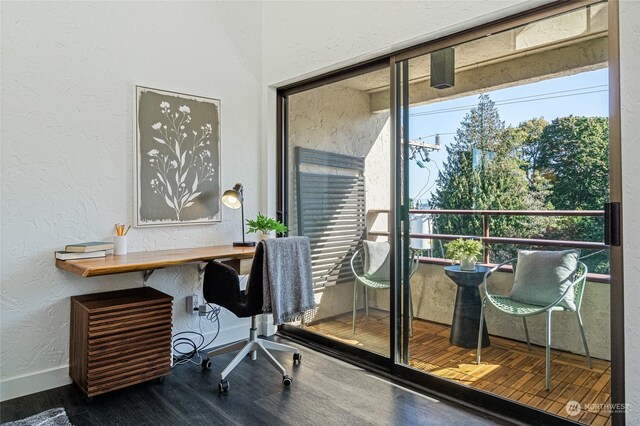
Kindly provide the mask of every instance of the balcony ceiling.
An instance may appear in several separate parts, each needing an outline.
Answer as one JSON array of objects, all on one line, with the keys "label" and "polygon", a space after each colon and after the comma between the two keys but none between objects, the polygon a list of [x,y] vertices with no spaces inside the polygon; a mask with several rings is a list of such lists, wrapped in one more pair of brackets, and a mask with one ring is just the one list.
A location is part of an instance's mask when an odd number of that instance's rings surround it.
[{"label": "balcony ceiling", "polygon": [[[409,60],[409,68],[411,85],[410,96],[413,104],[421,104],[468,95],[477,92],[500,88],[605,67],[607,63],[607,8],[605,4],[598,4],[502,32],[490,35],[456,46],[455,51],[456,86],[449,89],[439,90],[430,88],[430,55],[423,55]],[[372,112],[388,109],[389,101],[389,69],[383,69],[334,83],[339,86],[370,93]]]}]

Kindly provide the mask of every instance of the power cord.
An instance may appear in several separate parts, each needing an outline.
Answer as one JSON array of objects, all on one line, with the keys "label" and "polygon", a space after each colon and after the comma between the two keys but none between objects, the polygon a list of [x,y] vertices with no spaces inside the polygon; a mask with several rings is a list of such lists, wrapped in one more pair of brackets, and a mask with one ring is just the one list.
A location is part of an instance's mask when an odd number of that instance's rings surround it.
[{"label": "power cord", "polygon": [[[206,313],[199,312],[199,332],[190,330],[177,333],[173,335],[173,358],[172,368],[183,364],[190,363],[201,365],[203,359],[200,354],[200,351],[210,346],[218,336],[220,332],[220,324],[219,317],[222,307],[208,303],[199,307],[206,309]],[[203,318],[217,326],[215,334],[211,340],[205,344],[205,337],[202,328],[202,324]],[[248,275],[240,276],[240,283],[245,282],[245,288]],[[197,361],[193,360],[197,357]],[[195,339],[198,339],[197,343]]]},{"label": "power cord", "polygon": [[[212,305],[208,304],[202,306],[208,308],[206,314],[199,317],[199,331],[185,331],[177,333],[173,335],[173,363],[172,368],[188,363],[200,365],[202,361],[200,350],[207,348],[213,343],[218,336],[220,331],[220,326],[219,315],[221,311],[221,307]],[[205,337],[202,330],[202,324],[203,318],[208,321],[217,325],[215,334],[210,341],[205,344]],[[193,360],[197,357],[197,361]]]}]

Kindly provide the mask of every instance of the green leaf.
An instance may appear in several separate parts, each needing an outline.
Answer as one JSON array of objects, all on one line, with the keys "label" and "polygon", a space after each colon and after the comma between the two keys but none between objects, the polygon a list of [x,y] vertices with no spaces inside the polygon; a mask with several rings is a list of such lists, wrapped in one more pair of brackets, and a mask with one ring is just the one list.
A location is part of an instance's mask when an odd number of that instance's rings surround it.
[{"label": "green leaf", "polygon": [[273,231],[280,233],[284,233],[288,232],[288,228],[280,222],[272,218],[262,215],[260,212],[255,219],[247,219],[246,222],[249,228],[248,227],[247,233],[251,233],[258,232],[267,233]]}]

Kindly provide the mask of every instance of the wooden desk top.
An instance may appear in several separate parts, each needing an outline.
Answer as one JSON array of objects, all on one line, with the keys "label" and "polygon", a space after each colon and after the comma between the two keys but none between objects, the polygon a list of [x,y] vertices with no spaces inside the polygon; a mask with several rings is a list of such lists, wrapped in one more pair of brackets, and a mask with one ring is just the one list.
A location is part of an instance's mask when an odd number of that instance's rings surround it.
[{"label": "wooden desk top", "polygon": [[229,259],[244,259],[253,258],[256,247],[212,246],[208,247],[139,252],[135,252],[120,256],[108,255],[103,258],[68,260],[56,260],[56,267],[60,268],[84,277],[88,277],[150,270],[193,263],[207,262],[212,260]]}]

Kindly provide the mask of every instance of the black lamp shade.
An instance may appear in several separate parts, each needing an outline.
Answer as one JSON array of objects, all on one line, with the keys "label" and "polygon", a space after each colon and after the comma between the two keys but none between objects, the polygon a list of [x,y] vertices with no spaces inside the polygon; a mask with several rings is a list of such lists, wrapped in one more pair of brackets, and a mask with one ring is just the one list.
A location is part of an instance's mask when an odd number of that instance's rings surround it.
[{"label": "black lamp shade", "polygon": [[248,247],[255,246],[255,242],[251,242],[245,241],[244,222],[244,209],[243,205],[244,197],[244,192],[243,187],[241,183],[237,183],[232,189],[226,190],[223,194],[221,198],[222,203],[226,206],[232,209],[241,209],[242,215],[241,214],[242,226],[242,241],[238,241],[233,243],[233,247]]}]

